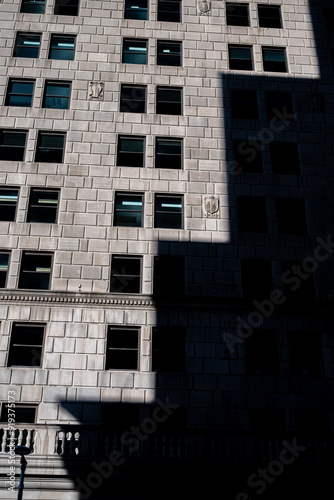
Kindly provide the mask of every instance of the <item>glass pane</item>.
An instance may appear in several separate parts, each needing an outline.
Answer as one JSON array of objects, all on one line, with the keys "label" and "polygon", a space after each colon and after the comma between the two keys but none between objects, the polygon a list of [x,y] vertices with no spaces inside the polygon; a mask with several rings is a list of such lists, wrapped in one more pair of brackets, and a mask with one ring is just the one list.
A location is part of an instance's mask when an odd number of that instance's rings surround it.
[{"label": "glass pane", "polygon": [[140,271],[141,263],[140,259],[115,258],[113,260],[112,266],[112,270],[113,274],[124,275],[135,275],[139,276],[140,275]]},{"label": "glass pane", "polygon": [[8,254],[4,254],[0,253],[0,271],[7,271],[8,269],[9,256]]},{"label": "glass pane", "polygon": [[124,329],[116,330],[112,329],[110,333],[108,338],[109,342],[109,347],[127,348],[131,348],[138,349],[138,330],[122,330]]},{"label": "glass pane", "polygon": [[265,49],[263,52],[264,61],[274,61],[285,62],[285,52],[282,50],[275,50]]},{"label": "glass pane", "polygon": [[47,95],[58,96],[66,96],[68,97],[70,93],[70,86],[71,85],[67,84],[47,83],[46,89],[46,93]]},{"label": "glass pane", "polygon": [[177,155],[181,155],[181,141],[172,141],[158,140],[157,143],[158,153],[160,154]]},{"label": "glass pane", "polygon": [[60,37],[56,36],[52,38],[50,54],[50,59],[63,60],[74,60],[74,54],[75,38]]},{"label": "glass pane", "polygon": [[144,20],[148,19],[148,17],[147,0],[126,0],[125,9],[126,9],[125,14],[125,18],[128,19],[140,19]]},{"label": "glass pane", "polygon": [[4,189],[0,189],[0,203],[1,205],[6,204],[12,204],[16,205],[16,204],[18,197],[18,191],[16,190]]},{"label": "glass pane", "polygon": [[24,147],[25,145],[26,137],[26,133],[19,133],[3,131],[2,134],[2,145],[5,146],[15,146]]},{"label": "glass pane", "polygon": [[230,54],[231,58],[238,59],[246,59],[251,60],[251,49],[249,48],[243,48],[231,47],[230,50]]},{"label": "glass pane", "polygon": [[40,147],[45,148],[63,148],[64,146],[64,136],[62,135],[51,135],[41,134],[40,137]]},{"label": "glass pane", "polygon": [[58,97],[48,96],[44,98],[44,103],[43,108],[62,109],[68,109],[69,105],[69,98],[67,97]]},{"label": "glass pane", "polygon": [[127,350],[124,351],[120,350],[109,350],[107,357],[107,368],[119,369],[136,370],[138,362],[138,355],[137,351]]},{"label": "glass pane", "polygon": [[13,93],[22,94],[26,94],[31,95],[33,92],[34,84],[33,82],[13,81],[12,83],[11,81],[10,92]]},{"label": "glass pane", "polygon": [[162,88],[158,89],[158,100],[161,101],[172,101],[181,102],[181,90],[179,89],[171,89],[165,88],[167,89],[160,89]]},{"label": "glass pane", "polygon": [[142,139],[120,138],[119,143],[120,147],[120,151],[125,152],[138,152],[143,153],[144,151],[144,139],[143,139]]},{"label": "glass pane", "polygon": [[21,12],[26,13],[31,13],[44,14],[45,12],[45,0],[37,0],[39,1],[33,0],[23,0],[21,8]]},{"label": "glass pane", "polygon": [[31,346],[22,346],[15,347],[13,346],[10,352],[8,366],[40,366],[41,362],[42,348],[34,346],[32,350]]},{"label": "glass pane", "polygon": [[171,198],[173,197],[164,198],[158,197],[157,200],[157,210],[161,211],[170,212],[177,212],[181,213],[182,211],[182,200],[179,198]]},{"label": "glass pane", "polygon": [[23,265],[23,270],[25,271],[46,272],[50,272],[51,268],[51,262],[52,260],[51,255],[42,255],[34,254],[32,255],[26,255],[24,256]]},{"label": "glass pane", "polygon": [[20,326],[16,325],[13,331],[12,338],[12,344],[34,345],[35,346],[42,345],[43,342],[44,328],[39,326],[33,327],[24,326],[24,325]]}]

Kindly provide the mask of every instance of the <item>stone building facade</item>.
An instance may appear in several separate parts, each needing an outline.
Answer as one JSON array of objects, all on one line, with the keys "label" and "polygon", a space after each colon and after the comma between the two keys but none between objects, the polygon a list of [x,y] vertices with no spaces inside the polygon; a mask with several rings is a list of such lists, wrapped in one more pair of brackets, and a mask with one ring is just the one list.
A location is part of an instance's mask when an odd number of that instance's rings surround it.
[{"label": "stone building facade", "polygon": [[[247,500],[271,487],[268,498],[294,497],[306,472],[316,467],[320,475],[305,482],[305,490],[319,492],[333,459],[333,232],[333,32],[328,20],[334,11],[329,3],[310,0],[240,1],[153,0],[61,1],[3,0],[0,5],[1,48],[0,105],[0,274],[1,486],[4,499],[15,498],[8,477],[10,443],[30,446],[24,497],[48,500],[63,494],[66,500],[117,498],[169,497],[170,481],[179,481],[179,491],[201,497],[211,483],[223,489],[228,499]],[[255,482],[257,467],[273,464],[270,479]],[[295,450],[294,476],[283,459],[282,450]],[[9,404],[15,402],[15,433],[8,430]],[[16,459],[16,491],[20,464]]]}]

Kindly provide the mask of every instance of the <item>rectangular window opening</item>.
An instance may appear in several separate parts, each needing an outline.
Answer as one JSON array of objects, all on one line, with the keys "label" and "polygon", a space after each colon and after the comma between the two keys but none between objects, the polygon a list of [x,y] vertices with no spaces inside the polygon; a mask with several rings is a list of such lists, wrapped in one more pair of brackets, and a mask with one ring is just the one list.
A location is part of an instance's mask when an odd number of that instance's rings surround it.
[{"label": "rectangular window opening", "polygon": [[29,323],[26,324],[22,323],[14,323],[12,330],[8,362],[8,366],[41,367],[42,355],[43,344],[45,325]]},{"label": "rectangular window opening", "polygon": [[109,327],[107,337],[106,370],[138,370],[139,364],[139,328],[130,328],[124,327],[120,328],[116,327]]}]

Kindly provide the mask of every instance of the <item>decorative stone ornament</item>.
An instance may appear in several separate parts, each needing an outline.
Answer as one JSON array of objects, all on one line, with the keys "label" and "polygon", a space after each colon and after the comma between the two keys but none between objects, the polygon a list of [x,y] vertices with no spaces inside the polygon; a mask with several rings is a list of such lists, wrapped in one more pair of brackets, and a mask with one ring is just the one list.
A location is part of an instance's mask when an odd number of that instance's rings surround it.
[{"label": "decorative stone ornament", "polygon": [[200,15],[210,15],[211,7],[211,1],[209,0],[198,0],[198,11]]},{"label": "decorative stone ornament", "polygon": [[89,86],[88,97],[89,100],[97,100],[102,101],[104,96],[104,83],[102,82],[89,82]]},{"label": "decorative stone ornament", "polygon": [[204,202],[204,216],[207,218],[219,218],[219,201],[218,197],[214,196],[209,196],[211,197],[205,197]]}]

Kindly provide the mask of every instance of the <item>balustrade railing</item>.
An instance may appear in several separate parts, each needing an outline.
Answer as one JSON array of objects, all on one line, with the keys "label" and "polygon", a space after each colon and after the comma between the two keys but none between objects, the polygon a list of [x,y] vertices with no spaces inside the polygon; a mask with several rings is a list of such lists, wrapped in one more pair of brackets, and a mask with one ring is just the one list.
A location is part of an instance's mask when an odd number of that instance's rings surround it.
[{"label": "balustrade railing", "polygon": [[[6,428],[0,428],[0,455],[8,453],[13,445],[23,445],[32,449],[32,455],[38,455],[58,457],[87,458],[107,457],[117,450],[122,456],[135,459],[142,458],[168,460],[177,459],[184,460],[188,459],[217,460],[226,462],[243,463],[258,461],[267,462],[277,458],[284,447],[284,439],[291,444],[295,438],[293,435],[280,439],[275,439],[245,434],[208,434],[197,432],[170,434],[154,433],[150,435],[135,436],[128,433],[120,433],[81,426],[48,426],[36,424],[29,426],[18,425],[13,433]],[[297,440],[298,444],[304,446],[305,450],[300,454],[300,460],[309,463],[329,463],[334,461],[334,441],[318,438]]]}]

